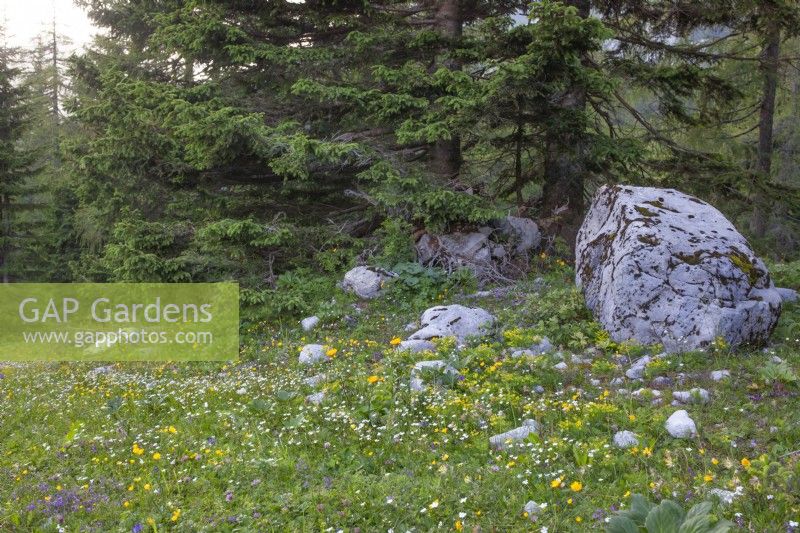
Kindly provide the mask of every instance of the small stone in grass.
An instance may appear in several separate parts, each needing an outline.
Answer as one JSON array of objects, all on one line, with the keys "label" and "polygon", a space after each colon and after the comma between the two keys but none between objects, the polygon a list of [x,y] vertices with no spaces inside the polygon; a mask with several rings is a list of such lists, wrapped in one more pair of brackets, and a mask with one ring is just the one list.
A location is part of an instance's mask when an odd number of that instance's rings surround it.
[{"label": "small stone in grass", "polygon": [[620,431],[615,434],[613,438],[613,442],[616,447],[624,449],[640,445],[637,436],[633,432],[625,430],[626,431]]},{"label": "small stone in grass", "polygon": [[693,437],[697,434],[696,425],[685,410],[677,410],[668,419],[665,424],[665,428],[672,437],[677,438],[688,438]]}]

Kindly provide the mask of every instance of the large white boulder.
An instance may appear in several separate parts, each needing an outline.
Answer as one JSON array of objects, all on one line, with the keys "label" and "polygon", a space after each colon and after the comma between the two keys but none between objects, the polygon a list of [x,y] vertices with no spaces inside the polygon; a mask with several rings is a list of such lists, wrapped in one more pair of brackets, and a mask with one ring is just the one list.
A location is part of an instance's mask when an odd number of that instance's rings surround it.
[{"label": "large white boulder", "polygon": [[343,290],[356,294],[359,298],[366,299],[372,299],[380,296],[383,285],[385,281],[393,277],[392,273],[376,267],[359,266],[352,269],[346,273],[343,280],[340,285]]},{"label": "large white boulder", "polygon": [[769,337],[780,315],[782,297],[774,287],[764,263],[757,258],[745,239],[719,211],[705,202],[672,189],[624,186],[604,186],[597,191],[578,235],[576,246],[576,283],[584,293],[587,306],[615,341],[635,340],[644,344],[662,344],[667,351],[682,351],[702,348],[720,336],[731,345],[763,342]]},{"label": "large white boulder", "polygon": [[456,337],[460,342],[469,337],[486,335],[495,321],[495,317],[483,309],[479,308],[470,308],[456,304],[448,306],[440,306],[429,308],[422,314],[420,322],[422,328],[410,336],[408,340],[428,340],[443,337]]}]

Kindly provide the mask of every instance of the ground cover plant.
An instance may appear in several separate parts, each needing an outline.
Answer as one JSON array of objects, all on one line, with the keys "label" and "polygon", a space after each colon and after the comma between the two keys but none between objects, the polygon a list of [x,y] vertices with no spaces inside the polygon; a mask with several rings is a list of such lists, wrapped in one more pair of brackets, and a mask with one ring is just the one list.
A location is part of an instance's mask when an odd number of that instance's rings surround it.
[{"label": "ground cover plant", "polygon": [[[643,383],[621,378],[633,359],[655,348],[612,343],[580,305],[568,266],[545,260],[512,290],[474,298],[455,289],[415,299],[404,289],[368,303],[356,302],[342,292],[332,296],[341,309],[315,330],[305,334],[294,321],[245,324],[240,360],[224,363],[140,364],[4,364],[0,370],[0,528],[8,530],[64,531],[407,531],[599,531],[615,525],[639,499],[675,509],[686,519],[703,510],[702,524],[721,527],[729,521],[735,531],[794,531],[800,518],[800,408],[797,374],[799,365],[796,306],[788,306],[770,347],[731,352],[721,341],[707,353],[672,354],[649,366]],[[444,301],[483,306],[499,317],[493,333],[458,350],[452,341],[437,341],[436,353],[409,354],[396,349],[404,328],[426,306]],[[664,421],[677,408],[669,406],[671,391],[702,387],[711,392],[710,402],[685,405],[698,427],[697,438],[673,439],[664,428]],[[459,371],[455,380],[424,378],[428,385],[421,393],[408,390],[410,369],[417,360],[444,358]],[[489,437],[519,425],[524,418],[538,421],[541,431],[500,451],[489,446]],[[539,341],[545,335],[560,347],[562,356],[555,353],[514,358],[508,352]],[[311,341],[326,345],[326,360],[308,368],[298,364],[298,348]],[[623,450],[614,446],[611,438],[621,429],[636,433],[640,444]],[[730,378],[712,381],[710,371],[730,369]],[[325,397],[317,404],[305,397],[322,390]],[[325,375],[309,385],[306,378]]]}]

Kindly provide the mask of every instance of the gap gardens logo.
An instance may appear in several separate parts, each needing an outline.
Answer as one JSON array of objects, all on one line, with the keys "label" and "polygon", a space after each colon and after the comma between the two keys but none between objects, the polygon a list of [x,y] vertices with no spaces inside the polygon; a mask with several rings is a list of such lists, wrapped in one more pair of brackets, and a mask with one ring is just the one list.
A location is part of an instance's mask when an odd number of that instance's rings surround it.
[{"label": "gap gardens logo", "polygon": [[0,357],[7,360],[152,361],[229,360],[238,358],[239,337],[238,330],[239,291],[236,283],[162,284],[33,284],[0,284]]}]

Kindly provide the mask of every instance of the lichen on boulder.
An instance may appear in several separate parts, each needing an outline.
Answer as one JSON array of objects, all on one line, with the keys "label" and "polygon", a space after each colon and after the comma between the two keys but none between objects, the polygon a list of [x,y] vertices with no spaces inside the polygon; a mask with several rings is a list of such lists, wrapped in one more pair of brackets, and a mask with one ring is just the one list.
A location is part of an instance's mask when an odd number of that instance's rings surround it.
[{"label": "lichen on boulder", "polygon": [[624,186],[603,186],[596,193],[578,235],[576,246],[576,283],[584,294],[588,308],[616,341],[634,340],[644,344],[662,344],[670,352],[701,349],[720,337],[732,346],[766,341],[776,324],[781,311],[781,296],[774,287],[765,265],[755,254],[745,239],[721,213],[706,202],[672,189]]}]

